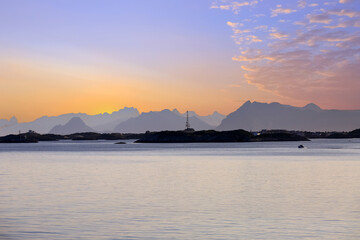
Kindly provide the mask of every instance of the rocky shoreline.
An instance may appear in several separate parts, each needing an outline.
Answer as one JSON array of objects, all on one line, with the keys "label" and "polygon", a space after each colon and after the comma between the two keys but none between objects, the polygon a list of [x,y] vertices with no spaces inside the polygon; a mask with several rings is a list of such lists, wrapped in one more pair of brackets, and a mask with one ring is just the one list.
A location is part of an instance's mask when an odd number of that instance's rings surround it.
[{"label": "rocky shoreline", "polygon": [[244,130],[222,131],[209,130],[205,131],[195,131],[191,132],[183,131],[170,131],[152,132],[146,133],[143,137],[135,142],[142,143],[178,143],[201,142],[253,142],[276,141],[309,141],[309,139],[305,137],[290,133],[269,133],[255,136],[251,133]]},{"label": "rocky shoreline", "polygon": [[239,129],[240,130],[224,131],[207,130],[199,131],[172,131],[148,132],[140,134],[126,133],[97,133],[93,132],[83,133],[76,133],[67,135],[47,134],[39,134],[33,131],[16,135],[14,134],[0,137],[0,143],[36,143],[42,141],[47,141],[70,140],[76,141],[89,140],[115,140],[138,139],[136,143],[177,143],[200,142],[255,142],[278,141],[308,141],[312,138],[327,138],[331,139],[338,138],[360,138],[360,128],[350,132],[345,132],[319,133],[278,130],[270,130],[263,133],[253,133]]},{"label": "rocky shoreline", "polygon": [[39,134],[30,130],[28,133],[24,133],[16,135],[13,134],[2,137],[0,137],[0,143],[36,143],[42,141],[47,141],[70,140],[76,141],[89,140],[118,140],[133,139],[137,139],[141,138],[144,134],[132,134],[110,133],[96,133],[92,132],[86,133],[76,133],[68,135],[46,134]]}]

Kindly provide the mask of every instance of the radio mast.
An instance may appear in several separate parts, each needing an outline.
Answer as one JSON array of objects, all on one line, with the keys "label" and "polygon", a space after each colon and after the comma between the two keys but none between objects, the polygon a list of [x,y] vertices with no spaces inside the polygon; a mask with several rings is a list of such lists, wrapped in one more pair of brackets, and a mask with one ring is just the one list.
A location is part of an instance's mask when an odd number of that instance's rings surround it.
[{"label": "radio mast", "polygon": [[185,124],[187,130],[188,128],[189,130],[190,126],[189,119],[188,112],[187,110],[187,115],[186,126]]}]

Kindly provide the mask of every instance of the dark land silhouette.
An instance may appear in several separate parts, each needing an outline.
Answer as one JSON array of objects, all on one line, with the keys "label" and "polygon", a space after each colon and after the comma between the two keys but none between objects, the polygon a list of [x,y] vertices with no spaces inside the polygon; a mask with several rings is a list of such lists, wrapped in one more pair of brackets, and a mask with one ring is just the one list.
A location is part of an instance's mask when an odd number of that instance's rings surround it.
[{"label": "dark land silhouette", "polygon": [[[310,138],[360,138],[360,128],[349,132],[310,132],[275,130],[264,131],[263,133],[257,133],[245,131],[240,129],[241,130],[223,131],[208,130],[200,131],[188,131],[184,130],[180,131],[167,131],[138,133],[97,133],[93,132],[75,133],[66,135],[54,134],[40,134],[33,131],[16,135],[14,134],[8,135],[0,138],[0,143],[34,143],[42,141],[75,140],[73,141],[90,140],[114,140],[137,139],[137,143],[175,143],[198,142],[255,142],[278,141],[306,141]],[[124,142],[118,142],[118,144],[124,144]]]},{"label": "dark land silhouette", "polygon": [[75,133],[66,135],[54,134],[40,134],[32,131],[28,131],[30,132],[15,135],[15,134],[8,135],[0,138],[0,143],[35,143],[43,141],[48,141],[71,140],[75,141],[88,140],[120,140],[133,139],[137,139],[141,138],[144,134],[132,134],[110,133],[97,133],[93,132]]},{"label": "dark land silhouette", "polygon": [[137,140],[138,143],[176,143],[199,142],[252,142],[275,141],[308,141],[307,137],[300,136],[296,134],[290,133],[269,133],[257,136],[255,136],[251,133],[244,130],[221,131],[210,130],[206,131],[166,131],[150,133],[145,134],[141,139]]}]

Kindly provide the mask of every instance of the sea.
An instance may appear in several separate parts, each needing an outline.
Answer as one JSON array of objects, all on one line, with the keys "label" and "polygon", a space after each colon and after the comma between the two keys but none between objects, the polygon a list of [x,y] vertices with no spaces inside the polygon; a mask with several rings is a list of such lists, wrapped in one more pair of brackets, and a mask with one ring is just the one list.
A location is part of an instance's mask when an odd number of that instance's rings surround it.
[{"label": "sea", "polygon": [[[360,239],[360,139],[315,139],[308,142],[207,143],[190,143],[154,144],[136,143],[128,139],[125,144],[115,144],[116,141],[66,141],[17,144],[0,144],[0,240],[61,240],[83,239],[89,240],[156,239],[335,239]],[[303,149],[297,148],[300,144],[304,145]]]}]

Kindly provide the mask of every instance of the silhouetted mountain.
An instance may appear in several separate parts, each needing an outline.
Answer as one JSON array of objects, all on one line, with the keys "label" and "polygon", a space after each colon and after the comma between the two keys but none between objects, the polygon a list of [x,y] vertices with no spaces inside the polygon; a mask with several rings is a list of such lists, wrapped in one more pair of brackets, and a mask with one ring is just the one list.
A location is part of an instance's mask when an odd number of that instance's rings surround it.
[{"label": "silhouetted mountain", "polygon": [[[226,116],[221,114],[216,111],[213,114],[205,116],[200,116],[193,111],[189,111],[189,117],[195,117],[210,125],[211,126],[215,127],[218,126],[221,122]],[[186,112],[182,114],[176,109],[174,109],[173,112],[184,117],[186,117]]]},{"label": "silhouetted mountain", "polygon": [[307,104],[307,105],[303,107],[303,109],[308,110],[318,111],[322,111],[322,109],[320,107],[313,103],[311,103]]},{"label": "silhouetted mountain", "polygon": [[304,107],[295,107],[288,105],[284,105],[277,103],[263,103],[246,101],[239,109],[228,115],[217,128],[217,130],[228,130],[241,129],[257,131],[264,129],[281,129],[294,130],[317,131],[349,131],[360,127],[360,110],[323,110],[315,104],[309,104]]},{"label": "silhouetted mountain", "polygon": [[216,111],[211,115],[205,116],[199,116],[199,120],[200,119],[212,126],[219,126],[221,123],[223,119],[225,119],[226,116],[221,114]]},{"label": "silhouetted mountain", "polygon": [[86,124],[98,131],[101,132],[108,132],[113,130],[115,126],[116,126],[120,123],[125,121],[131,118],[140,116],[139,115],[139,113],[137,109],[132,107],[129,108],[127,107],[123,108],[118,111],[114,112],[111,114],[105,113],[101,115],[96,115],[92,117],[86,117],[82,118]]},{"label": "silhouetted mountain", "polygon": [[16,118],[17,117],[13,117],[9,120],[5,119],[0,119],[0,128],[9,127],[17,124],[18,122]]},{"label": "silhouetted mountain", "polygon": [[[147,131],[152,131],[175,130],[181,130],[185,129],[186,118],[167,109],[159,112],[151,112],[143,113],[138,117],[129,119],[126,121],[116,126],[114,130],[115,132],[132,133],[143,133]],[[196,117],[189,117],[189,120],[191,127],[197,130],[205,130],[213,128],[208,124],[202,121]]]},{"label": "silhouetted mountain", "polygon": [[83,113],[72,113],[55,116],[50,117],[46,116],[41,117],[31,122],[19,123],[13,123],[15,124],[5,126],[0,129],[0,135],[16,134],[20,131],[25,132],[32,130],[42,134],[47,133],[54,127],[58,125],[63,125],[67,122],[74,117],[78,117],[82,119],[86,124],[95,130],[99,132],[109,132],[114,129],[115,126],[124,121],[130,118],[139,116],[139,111],[135,108],[124,108],[110,114],[106,113],[94,115],[90,115]]},{"label": "silhouetted mountain", "polygon": [[[349,131],[360,127],[360,110],[323,110],[315,104],[309,104],[303,107],[296,107],[274,103],[268,104],[248,101],[236,111],[230,114],[223,120],[224,116],[214,111],[214,114],[206,116],[199,116],[194,112],[189,112],[191,126],[197,130],[205,130],[214,128],[222,120],[221,124],[215,129],[219,130],[229,130],[242,129],[255,131],[265,129],[281,129],[311,131]],[[185,119],[186,113],[180,113],[175,109],[172,111],[166,110],[159,112],[154,112],[144,113],[140,115],[137,109],[133,108],[125,108],[110,114],[107,113],[94,115],[90,115],[82,113],[70,113],[51,117],[45,116],[37,119],[31,122],[22,123],[18,123],[16,118],[14,117],[9,120],[5,119],[0,119],[0,136],[22,133],[32,130],[42,134],[47,133],[56,126],[65,124],[75,117],[82,119],[84,123],[95,131],[105,133],[113,132],[115,128],[119,132],[144,132],[148,130],[152,131],[171,130],[181,130],[185,128]]]},{"label": "silhouetted mountain", "polygon": [[54,134],[66,135],[74,133],[91,132],[95,132],[95,130],[86,125],[82,119],[78,117],[73,117],[69,122],[64,125],[58,125],[51,129],[49,133]]}]

